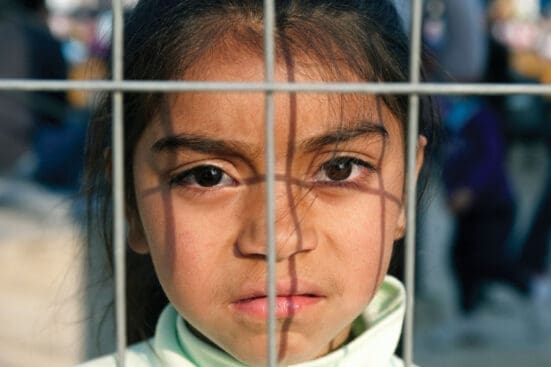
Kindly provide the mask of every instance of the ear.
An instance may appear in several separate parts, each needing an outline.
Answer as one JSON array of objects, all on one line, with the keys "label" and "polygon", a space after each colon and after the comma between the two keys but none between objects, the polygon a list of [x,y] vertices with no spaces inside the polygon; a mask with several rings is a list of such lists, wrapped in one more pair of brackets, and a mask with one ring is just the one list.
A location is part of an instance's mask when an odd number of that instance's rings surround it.
[{"label": "ear", "polygon": [[128,246],[135,252],[139,254],[145,254],[149,253],[149,247],[147,243],[142,224],[138,214],[134,211],[131,212],[128,207],[126,210],[127,228],[127,238]]},{"label": "ear", "polygon": [[[127,226],[127,242],[129,247],[135,252],[139,254],[145,254],[149,253],[149,248],[146,241],[142,224],[137,210],[131,210],[127,205],[125,209],[125,215]],[[112,180],[112,171],[111,148],[107,147],[103,153],[106,164],[105,173],[107,179],[111,184]]]},{"label": "ear", "polygon": [[[425,149],[427,145],[427,140],[425,136],[419,135],[417,147],[416,164],[416,183],[419,176],[420,171],[423,165],[424,159]],[[397,224],[394,235],[394,240],[398,240],[404,237],[406,229],[406,205],[405,200],[402,203],[399,216],[397,222]],[[405,188],[404,191],[405,194]]]}]

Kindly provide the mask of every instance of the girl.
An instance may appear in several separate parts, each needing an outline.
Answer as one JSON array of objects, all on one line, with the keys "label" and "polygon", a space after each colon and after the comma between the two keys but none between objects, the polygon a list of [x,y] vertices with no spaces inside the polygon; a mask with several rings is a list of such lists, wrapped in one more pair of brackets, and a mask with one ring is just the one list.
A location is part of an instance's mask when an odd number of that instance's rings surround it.
[{"label": "girl", "polygon": [[[127,350],[128,366],[264,366],[267,359],[267,319],[264,153],[264,94],[260,92],[190,92],[166,94],[125,94],[125,140],[128,246],[138,255],[128,267],[129,342],[142,341]],[[365,94],[277,93],[275,97],[277,320],[278,361],[280,365],[309,366],[393,366],[401,364],[392,354],[398,341],[404,309],[404,289],[398,281],[386,275],[394,241],[402,238],[405,228],[404,202],[406,97]],[[263,5],[261,0],[141,0],[126,24],[126,79],[262,82],[263,78]],[[276,80],[293,82],[376,81],[407,81],[408,46],[396,12],[388,0],[351,1],[335,0],[277,0],[276,59]],[[107,106],[90,127],[86,171],[91,227],[98,226],[109,249],[110,238],[108,157],[110,121]],[[417,149],[417,169],[421,169],[427,138],[433,128],[425,120]],[[90,362],[89,367],[116,365],[114,356]]]}]

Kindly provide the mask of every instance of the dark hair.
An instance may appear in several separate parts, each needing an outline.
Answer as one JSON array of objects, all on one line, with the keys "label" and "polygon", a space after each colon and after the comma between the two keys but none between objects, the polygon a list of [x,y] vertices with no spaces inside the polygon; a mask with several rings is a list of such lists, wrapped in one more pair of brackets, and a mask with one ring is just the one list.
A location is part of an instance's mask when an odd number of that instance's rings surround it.
[{"label": "dark hair", "polygon": [[[362,81],[403,82],[408,80],[409,50],[407,37],[402,28],[401,21],[391,0],[277,0],[276,5],[276,57],[282,58],[283,47],[295,55],[303,55],[321,65],[325,69],[338,73],[343,66]],[[251,52],[262,53],[263,21],[263,0],[141,0],[128,18],[125,27],[125,80],[163,80],[180,79],[199,57],[208,57],[208,51],[222,42],[228,45],[237,44]],[[109,157],[105,154],[111,146],[110,102],[106,98],[90,125],[86,149],[85,178],[85,190],[88,200],[88,231],[99,231],[111,257],[111,189],[107,171]],[[128,339],[131,343],[151,335],[158,315],[167,301],[156,279],[149,257],[136,255],[128,251],[127,293],[128,303]],[[132,170],[132,158],[136,144],[146,126],[159,111],[165,96],[159,93],[126,93],[124,98],[126,182],[126,204],[131,211],[135,209]],[[379,98],[401,122],[404,129],[407,121],[407,95],[386,95]],[[422,118],[420,130],[430,141],[434,131],[434,118]]]}]

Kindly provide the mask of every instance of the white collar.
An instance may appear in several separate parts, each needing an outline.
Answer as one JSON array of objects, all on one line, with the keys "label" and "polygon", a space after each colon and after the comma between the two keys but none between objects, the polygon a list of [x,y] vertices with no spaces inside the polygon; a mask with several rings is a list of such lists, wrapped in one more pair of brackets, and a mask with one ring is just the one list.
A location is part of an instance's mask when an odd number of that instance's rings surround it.
[{"label": "white collar", "polygon": [[[387,276],[373,299],[363,314],[368,326],[367,330],[346,345],[321,358],[291,366],[295,367],[355,367],[368,365],[377,367],[390,366],[399,361],[393,355],[400,335],[405,307],[405,291],[401,283],[394,278]],[[169,366],[177,365],[177,359],[181,361],[182,357],[189,359],[192,365],[200,367],[246,367],[241,363],[224,352],[215,348],[196,337],[189,329],[183,320],[172,306],[168,306],[163,312],[159,321],[153,344],[158,356]]]}]

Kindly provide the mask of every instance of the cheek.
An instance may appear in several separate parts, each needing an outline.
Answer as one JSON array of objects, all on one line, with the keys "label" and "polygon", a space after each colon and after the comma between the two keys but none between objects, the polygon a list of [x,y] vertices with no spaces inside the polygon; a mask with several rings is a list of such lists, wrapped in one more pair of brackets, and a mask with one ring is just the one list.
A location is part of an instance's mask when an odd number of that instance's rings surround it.
[{"label": "cheek", "polygon": [[165,288],[169,288],[176,278],[183,278],[179,273],[191,272],[191,268],[185,264],[180,265],[181,261],[194,254],[193,247],[196,242],[195,237],[196,234],[192,231],[188,231],[190,219],[183,213],[177,211],[171,198],[167,195],[164,199],[152,198],[145,200],[141,203],[140,208],[145,235],[149,248],[152,259],[161,282]]},{"label": "cheek", "polygon": [[140,201],[139,206],[146,239],[155,268],[160,281],[169,298],[177,305],[181,299],[197,299],[196,289],[213,280],[217,275],[220,259],[229,256],[226,252],[231,251],[231,247],[225,246],[231,239],[231,235],[227,230],[233,226],[228,225],[228,214],[223,210],[219,210],[217,214],[203,215],[198,208],[182,204],[182,200],[178,200],[177,194],[161,193]]},{"label": "cheek", "polygon": [[346,266],[348,278],[365,279],[367,283],[371,283],[370,287],[374,287],[373,283],[379,283],[386,273],[392,252],[395,228],[400,211],[399,204],[381,195],[369,194],[356,195],[354,200],[347,204],[347,209],[336,213],[333,207],[334,215],[330,218],[329,223],[326,227],[326,236],[330,238],[330,242],[335,244],[336,252]]}]

